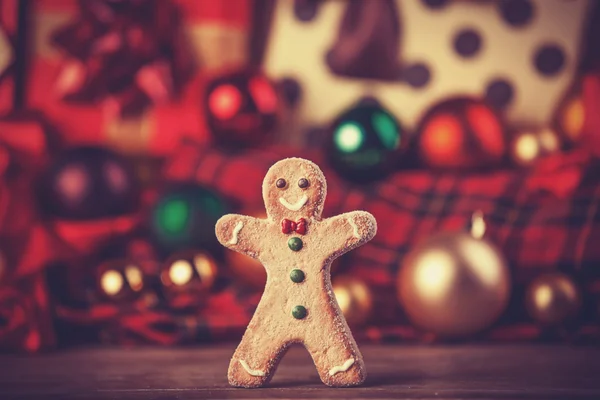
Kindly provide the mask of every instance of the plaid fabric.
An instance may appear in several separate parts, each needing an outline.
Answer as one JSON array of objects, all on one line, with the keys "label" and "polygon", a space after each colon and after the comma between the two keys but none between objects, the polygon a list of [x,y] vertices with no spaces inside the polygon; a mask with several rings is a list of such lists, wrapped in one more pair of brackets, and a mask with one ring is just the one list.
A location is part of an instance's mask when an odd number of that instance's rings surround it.
[{"label": "plaid fabric", "polygon": [[[165,168],[165,178],[173,180],[194,180],[221,193],[240,208],[257,209],[264,207],[261,192],[262,180],[268,168],[279,159],[291,156],[298,156],[312,160],[322,167],[328,180],[328,194],[325,205],[324,217],[362,208],[372,213],[378,221],[378,233],[372,241],[347,255],[337,273],[351,274],[364,280],[373,290],[376,310],[370,322],[375,327],[356,334],[359,338],[371,339],[402,338],[406,339],[421,338],[420,334],[410,327],[396,300],[395,277],[403,258],[412,247],[431,235],[444,230],[458,230],[467,228],[474,210],[483,210],[487,224],[486,236],[498,245],[508,259],[514,281],[510,317],[500,321],[498,330],[489,331],[489,338],[538,338],[548,334],[531,324],[526,315],[522,300],[525,287],[534,278],[543,272],[559,270],[570,274],[584,287],[586,304],[595,306],[586,309],[586,321],[597,318],[595,305],[598,299],[600,250],[595,244],[600,238],[600,179],[592,175],[596,164],[589,164],[574,177],[573,189],[566,198],[557,197],[552,188],[538,182],[541,177],[551,180],[562,173],[561,165],[555,166],[553,173],[537,171],[506,170],[482,174],[470,174],[423,171],[400,171],[381,181],[365,186],[353,186],[330,170],[320,154],[277,148],[232,155],[186,142],[177,155]],[[600,337],[594,326],[586,326],[580,334]]]},{"label": "plaid fabric", "polygon": [[[250,292],[233,284],[225,278],[224,282],[219,283],[200,306],[182,310],[171,308],[155,285],[148,285],[140,297],[131,301],[109,301],[92,293],[87,301],[73,301],[73,296],[69,294],[69,288],[57,280],[68,275],[75,276],[73,268],[81,270],[81,265],[70,266],[58,265],[47,272],[54,299],[54,309],[59,339],[66,344],[95,341],[110,344],[128,345],[153,344],[162,346],[200,342],[217,342],[239,338],[248,324],[260,297],[260,293]],[[83,280],[74,280],[73,285],[84,285]],[[145,277],[149,283],[153,276]]]},{"label": "plaid fabric", "polygon": [[39,273],[16,280],[5,280],[0,283],[0,350],[7,351],[17,351],[34,352],[54,346],[55,338],[51,318],[50,306],[43,274]]}]

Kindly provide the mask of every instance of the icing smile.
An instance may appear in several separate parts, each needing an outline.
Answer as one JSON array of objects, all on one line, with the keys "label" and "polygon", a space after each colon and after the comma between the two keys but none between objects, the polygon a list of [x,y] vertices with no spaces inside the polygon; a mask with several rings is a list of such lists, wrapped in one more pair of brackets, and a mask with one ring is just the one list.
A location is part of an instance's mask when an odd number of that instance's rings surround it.
[{"label": "icing smile", "polygon": [[290,204],[287,200],[282,197],[279,198],[280,203],[285,207],[290,210],[293,211],[297,211],[301,209],[306,203],[308,200],[308,196],[304,195],[293,204]]}]

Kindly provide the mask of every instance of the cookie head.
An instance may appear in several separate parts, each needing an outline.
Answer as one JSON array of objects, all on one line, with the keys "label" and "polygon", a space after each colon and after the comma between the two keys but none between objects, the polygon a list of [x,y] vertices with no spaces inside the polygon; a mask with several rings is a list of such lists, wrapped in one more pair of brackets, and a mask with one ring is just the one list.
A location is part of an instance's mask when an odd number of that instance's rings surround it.
[{"label": "cookie head", "polygon": [[263,182],[263,196],[268,216],[275,219],[309,217],[320,218],[326,194],[326,183],[324,175],[317,165],[310,161],[298,158],[288,158],[278,162],[270,168]]}]

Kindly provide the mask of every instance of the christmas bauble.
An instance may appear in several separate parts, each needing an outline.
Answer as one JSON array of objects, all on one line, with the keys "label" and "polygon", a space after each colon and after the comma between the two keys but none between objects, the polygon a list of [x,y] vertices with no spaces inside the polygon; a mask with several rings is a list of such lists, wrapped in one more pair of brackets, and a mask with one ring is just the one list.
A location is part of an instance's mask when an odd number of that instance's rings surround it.
[{"label": "christmas bauble", "polygon": [[532,165],[537,160],[545,156],[559,151],[561,147],[560,139],[553,129],[547,128],[541,129],[521,130],[514,134],[510,144],[510,155],[513,162],[518,165],[525,166]]},{"label": "christmas bauble", "polygon": [[99,294],[102,299],[120,303],[131,303],[139,299],[145,290],[147,283],[145,276],[139,266],[131,260],[125,259],[111,259],[100,264],[96,272],[98,289]]},{"label": "christmas bauble", "polygon": [[177,252],[164,263],[160,276],[164,289],[165,300],[171,308],[181,310],[200,306],[206,298],[215,281],[218,269],[215,259],[207,252],[196,250]]},{"label": "christmas bauble", "polygon": [[106,241],[100,247],[96,254],[96,259],[101,260],[127,259],[139,266],[146,275],[156,275],[159,271],[159,266],[162,260],[166,259],[166,253],[161,252],[155,241],[145,232],[135,232],[125,236],[118,236]]},{"label": "christmas bauble", "polygon": [[[156,299],[150,288],[151,284],[148,278],[158,274],[162,256],[153,240],[144,233],[136,232],[126,236],[115,237],[102,244],[94,257],[97,263],[95,275],[97,288],[104,299],[127,303],[138,299],[143,295],[151,294],[153,298],[148,300],[155,301]],[[82,288],[86,289],[85,281],[81,283]]]},{"label": "christmas bauble", "polygon": [[443,337],[464,337],[478,332],[490,326],[505,309],[510,295],[510,275],[505,259],[499,250],[487,240],[482,239],[481,223],[473,222],[472,233],[454,232],[447,232],[435,235],[416,246],[405,258],[400,269],[397,283],[399,299],[407,315],[414,324],[427,331]]},{"label": "christmas bauble", "polygon": [[555,112],[554,125],[557,131],[567,143],[577,143],[581,137],[585,121],[585,108],[582,96],[580,85],[575,85],[573,89],[569,91]]},{"label": "christmas bauble", "polygon": [[[234,279],[239,280],[241,283],[257,289],[263,289],[265,286],[267,277],[265,267],[257,260],[240,252],[230,251],[225,252],[226,262],[232,273]],[[260,219],[264,219],[268,218],[264,209],[259,211],[243,211],[239,214],[251,216]]]},{"label": "christmas bauble", "polygon": [[276,127],[279,101],[272,83],[262,74],[256,71],[248,70],[242,70],[217,77],[208,83],[204,95],[204,107],[207,123],[216,142],[221,145],[233,148],[258,145],[265,142],[273,133]]},{"label": "christmas bauble", "polygon": [[492,108],[482,101],[469,98],[456,98],[442,102],[430,109],[420,121],[417,132],[418,137],[417,152],[420,159],[427,165],[438,168],[479,168],[497,166],[502,160],[506,153],[507,146],[504,129],[500,120]]},{"label": "christmas bauble", "polygon": [[54,162],[49,168],[40,183],[39,201],[41,209],[51,216],[67,219],[80,220],[112,217],[129,213],[139,209],[139,185],[132,170],[124,158],[107,149],[96,147],[79,147],[68,150],[57,156]]},{"label": "christmas bauble", "polygon": [[575,317],[580,309],[582,300],[579,289],[572,279],[567,275],[559,273],[549,273],[541,276],[535,279],[528,287],[526,294],[526,306],[529,313],[534,320],[543,325],[560,325]]},{"label": "christmas bauble", "polygon": [[202,186],[192,183],[173,184],[163,192],[151,211],[151,229],[158,243],[170,252],[192,248],[208,248],[220,252],[221,248],[217,241],[214,230],[217,220],[227,212],[227,207],[224,201],[214,192]]},{"label": "christmas bauble", "polygon": [[406,144],[407,138],[403,129],[397,119],[379,103],[375,101],[362,101],[340,115],[330,126],[325,146],[328,159],[333,168],[341,175],[350,180],[359,181],[368,181],[381,178],[392,171],[398,164],[400,156]]},{"label": "christmas bauble", "polygon": [[348,276],[339,276],[334,279],[333,286],[333,291],[339,306],[349,325],[358,326],[365,323],[371,315],[373,304],[372,294],[370,289],[362,280]]}]

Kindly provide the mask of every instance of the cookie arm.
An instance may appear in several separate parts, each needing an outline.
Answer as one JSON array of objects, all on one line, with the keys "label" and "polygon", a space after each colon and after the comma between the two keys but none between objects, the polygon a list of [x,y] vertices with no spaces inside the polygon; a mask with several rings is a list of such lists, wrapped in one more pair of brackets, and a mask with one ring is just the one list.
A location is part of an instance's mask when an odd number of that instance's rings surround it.
[{"label": "cookie arm", "polygon": [[217,222],[215,227],[215,231],[218,241],[224,246],[230,249],[250,256],[254,258],[258,257],[261,240],[261,234],[264,234],[266,227],[266,221],[257,218],[241,215],[233,214],[229,214],[220,218]]},{"label": "cookie arm", "polygon": [[328,238],[328,245],[326,250],[329,255],[339,256],[371,240],[375,235],[377,231],[377,224],[375,219],[370,213],[363,211],[354,211],[329,218],[324,221],[324,237]]}]

